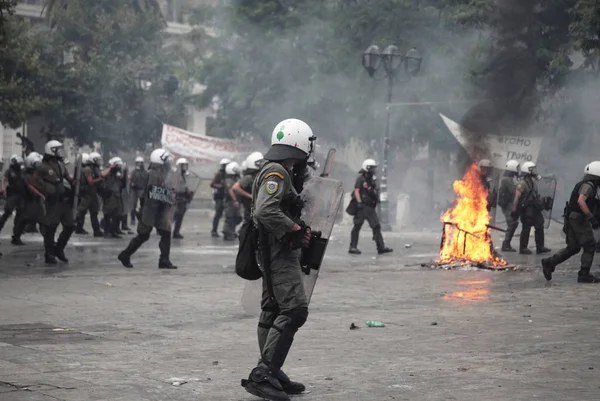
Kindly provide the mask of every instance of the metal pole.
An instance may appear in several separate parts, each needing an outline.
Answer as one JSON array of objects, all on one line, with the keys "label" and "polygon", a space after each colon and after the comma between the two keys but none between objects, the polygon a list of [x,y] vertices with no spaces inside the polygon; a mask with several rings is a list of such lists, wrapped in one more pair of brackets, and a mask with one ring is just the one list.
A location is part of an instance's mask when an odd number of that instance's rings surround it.
[{"label": "metal pole", "polygon": [[387,179],[389,156],[389,136],[391,112],[390,104],[392,99],[393,79],[393,75],[390,71],[388,74],[388,90],[386,108],[386,123],[383,142],[383,159],[381,172],[380,195],[380,202],[379,206],[380,222],[382,231],[391,231],[392,229],[389,219],[389,205]]}]

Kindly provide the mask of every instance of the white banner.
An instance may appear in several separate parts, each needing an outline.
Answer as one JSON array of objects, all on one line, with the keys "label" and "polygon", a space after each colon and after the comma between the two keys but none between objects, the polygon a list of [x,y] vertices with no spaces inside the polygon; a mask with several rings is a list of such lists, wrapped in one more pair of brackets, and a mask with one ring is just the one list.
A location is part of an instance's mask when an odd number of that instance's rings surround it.
[{"label": "white banner", "polygon": [[459,124],[440,113],[440,116],[449,130],[457,140],[475,161],[484,158],[488,158],[492,163],[493,167],[504,170],[507,160],[516,160],[522,163],[528,161],[537,163],[537,161],[543,138],[539,137],[501,136],[493,135],[486,135],[479,140],[477,144],[470,143],[468,131]]},{"label": "white banner", "polygon": [[235,140],[225,139],[196,134],[167,124],[163,124],[161,142],[162,146],[177,157],[184,157],[188,159],[192,165],[207,164],[213,164],[219,161],[223,158],[227,158],[240,162],[245,159],[251,151],[251,146],[242,144]]}]

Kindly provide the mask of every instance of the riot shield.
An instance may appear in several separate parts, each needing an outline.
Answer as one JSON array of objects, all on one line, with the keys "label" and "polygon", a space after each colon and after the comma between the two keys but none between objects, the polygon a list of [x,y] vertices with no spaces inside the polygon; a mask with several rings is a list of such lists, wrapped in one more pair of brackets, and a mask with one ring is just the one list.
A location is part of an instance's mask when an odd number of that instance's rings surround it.
[{"label": "riot shield", "polygon": [[141,213],[141,220],[143,224],[160,230],[171,231],[171,226],[174,212],[176,174],[172,172],[161,172],[157,170],[150,170],[146,195]]},{"label": "riot shield", "polygon": [[191,198],[193,198],[199,187],[202,181],[200,177],[196,174],[190,171],[186,171],[186,180],[187,186],[189,190],[191,193]]},{"label": "riot shield", "polygon": [[[320,177],[312,177],[305,184],[301,196],[304,201],[304,206],[301,217],[304,222],[312,228],[313,236],[309,248],[303,250],[301,260],[301,266],[304,273],[304,286],[308,302],[310,302],[321,267],[322,262],[335,221],[339,209],[343,198],[343,186],[341,181]],[[258,316],[261,312],[260,308],[262,293],[262,280],[247,281],[242,300],[242,305],[245,311]]]},{"label": "riot shield", "polygon": [[542,207],[542,212],[545,222],[544,221],[545,228],[549,228],[550,222],[552,218],[552,212],[556,189],[557,183],[555,176],[551,175],[549,176],[545,176],[540,178],[537,182],[538,191]]},{"label": "riot shield", "polygon": [[323,171],[320,176],[323,177],[328,177],[331,171],[336,154],[336,150],[335,148],[331,148],[328,152],[327,156],[323,169]]},{"label": "riot shield", "polygon": [[81,182],[82,168],[83,168],[82,163],[82,155],[78,154],[75,165],[73,173],[73,177],[72,177],[75,182],[74,194],[73,203],[73,218],[76,219],[77,215],[77,211],[79,202],[79,198]]},{"label": "riot shield", "polygon": [[497,224],[496,216],[499,208],[497,203],[498,197],[499,179],[495,173],[488,178],[488,182],[490,187],[487,198],[488,202],[489,216],[491,226]]}]

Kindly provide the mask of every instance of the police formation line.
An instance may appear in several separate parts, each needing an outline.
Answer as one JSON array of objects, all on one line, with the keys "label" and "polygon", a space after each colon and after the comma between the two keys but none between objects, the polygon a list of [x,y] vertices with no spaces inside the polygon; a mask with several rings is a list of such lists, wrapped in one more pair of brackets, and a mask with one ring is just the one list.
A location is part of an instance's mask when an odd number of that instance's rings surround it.
[{"label": "police formation line", "polygon": [[[547,254],[552,251],[545,246],[544,221],[543,211],[553,209],[553,198],[540,196],[537,182],[542,178],[538,175],[536,163],[526,162],[522,164],[515,160],[508,161],[497,193],[491,189],[489,174],[492,166],[490,160],[484,159],[479,162],[483,186],[488,190],[488,206],[499,206],[507,222],[506,234],[501,248],[503,252],[517,252],[512,246],[511,242],[520,221],[522,225],[518,253],[529,256],[532,252],[528,247],[531,229],[535,229],[536,254]],[[590,273],[594,256],[597,246],[593,230],[599,229],[600,203],[598,196],[598,188],[600,184],[600,161],[594,161],[584,167],[584,174],[581,180],[577,182],[564,209],[564,220],[563,231],[566,235],[566,247],[550,257],[541,260],[544,277],[550,282],[556,266],[582,251],[578,283],[599,283],[600,278]]]}]

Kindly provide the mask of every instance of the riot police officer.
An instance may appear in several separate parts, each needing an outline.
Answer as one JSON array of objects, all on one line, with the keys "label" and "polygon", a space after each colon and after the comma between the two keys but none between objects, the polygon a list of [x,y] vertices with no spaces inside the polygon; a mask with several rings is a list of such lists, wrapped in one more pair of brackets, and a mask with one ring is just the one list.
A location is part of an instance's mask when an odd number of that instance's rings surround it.
[{"label": "riot police officer", "polygon": [[40,223],[45,213],[44,207],[45,203],[45,198],[42,192],[42,184],[37,173],[37,169],[42,162],[42,156],[36,152],[30,152],[25,159],[25,170],[23,174],[27,189],[24,197],[23,218],[15,222],[14,234],[12,243],[16,245],[24,245],[20,238],[25,231],[27,224],[35,224]]},{"label": "riot police officer", "polygon": [[[72,206],[68,203],[69,191],[68,185],[72,186],[73,181],[68,172],[63,162],[64,153],[62,143],[56,140],[50,140],[45,146],[43,159],[37,172],[43,184],[43,191],[46,201],[45,208],[47,213],[41,220],[42,234],[44,238],[45,262],[52,265],[56,264],[56,258],[63,262],[68,263],[64,250],[75,228],[72,210]],[[63,228],[55,244],[55,236],[59,223]]]},{"label": "riot police officer", "polygon": [[242,220],[240,210],[241,204],[236,193],[233,189],[233,185],[239,180],[240,165],[236,162],[232,162],[227,165],[225,170],[226,176],[224,184],[226,193],[224,201],[225,213],[225,222],[223,230],[224,238],[225,241],[233,241],[237,238],[236,227]]},{"label": "riot police officer", "polygon": [[19,238],[15,239],[16,229],[17,226],[23,218],[22,211],[23,213],[24,200],[27,191],[26,184],[23,173],[25,168],[23,158],[17,155],[12,155],[9,161],[9,167],[3,175],[1,192],[6,194],[7,200],[4,206],[4,212],[0,218],[0,231],[2,230],[6,222],[15,210],[16,211],[15,220],[14,220],[12,241],[13,245],[23,245]]},{"label": "riot police officer", "polygon": [[315,138],[308,124],[296,119],[289,119],[277,124],[272,135],[271,147],[265,155],[267,162],[259,172],[253,185],[253,200],[254,220],[259,232],[259,252],[263,269],[263,298],[261,304],[262,310],[258,327],[258,339],[261,358],[257,367],[252,370],[247,381],[241,382],[248,392],[267,400],[282,401],[290,400],[288,394],[299,394],[306,388],[300,383],[292,382],[281,370],[292,344],[296,332],[306,322],[308,315],[308,306],[300,263],[301,248],[308,247],[311,235],[310,228],[303,223],[292,209],[299,197],[297,189],[301,189],[303,173],[297,169],[306,170],[306,161],[313,149]]},{"label": "riot police officer", "polygon": [[104,176],[100,170],[102,163],[102,156],[97,152],[91,152],[88,159],[83,163],[82,174],[80,185],[80,201],[78,205],[76,223],[77,221],[77,232],[84,232],[83,228],[85,220],[85,214],[89,211],[92,228],[94,237],[103,237],[104,234],[100,227],[100,223],[98,218],[98,214],[100,209],[99,190],[101,191]]},{"label": "riot police officer", "polygon": [[600,223],[592,212],[599,201],[597,191],[600,184],[600,161],[595,161],[585,166],[583,179],[575,185],[565,211],[565,222],[563,230],[566,234],[566,241],[567,247],[548,258],[542,259],[543,274],[547,280],[551,280],[556,266],[583,250],[578,278],[578,283],[600,283],[600,278],[593,275],[590,272],[594,256],[595,240],[593,230],[600,229]]},{"label": "riot police officer", "polygon": [[544,230],[544,218],[542,214],[543,206],[542,200],[539,195],[536,181],[539,179],[535,163],[531,162],[525,162],[521,167],[522,179],[518,182],[512,206],[511,216],[515,219],[520,216],[522,227],[520,239],[519,253],[528,255],[533,253],[528,248],[529,238],[532,226],[535,228],[535,238],[537,254],[543,254],[552,251],[544,246],[545,239]]},{"label": "riot police officer", "polygon": [[225,190],[226,192],[225,184],[225,180],[226,176],[225,169],[228,164],[232,161],[224,157],[220,162],[220,169],[215,175],[210,185],[213,190],[213,197],[215,204],[215,214],[213,219],[212,230],[212,237],[219,237],[218,230],[218,225],[221,218],[223,214],[224,208]]},{"label": "riot police officer", "polygon": [[357,247],[359,239],[359,233],[366,219],[373,232],[373,238],[376,244],[378,254],[384,254],[394,251],[390,248],[386,247],[382,236],[380,223],[375,208],[379,200],[379,196],[374,176],[378,164],[372,159],[366,159],[363,163],[352,194],[356,209],[356,213],[353,219],[354,226],[351,232],[351,241],[349,251],[350,254],[361,254],[361,252]]},{"label": "riot police officer", "polygon": [[492,162],[488,159],[482,159],[478,162],[478,166],[480,171],[480,176],[481,182],[483,186],[487,192],[487,204],[488,202],[487,210],[490,211],[494,207],[496,207],[497,195],[496,188],[492,188],[492,180],[491,176],[492,168]]},{"label": "riot police officer", "polygon": [[149,239],[153,228],[156,228],[160,236],[159,248],[160,252],[158,267],[164,269],[176,269],[177,267],[170,262],[171,235],[171,222],[172,208],[175,200],[174,187],[172,180],[171,163],[172,157],[166,149],[156,149],[150,155],[150,168],[147,185],[142,198],[141,218],[138,222],[137,229],[137,236],[133,238],[126,249],[119,254],[118,258],[125,268],[133,268],[130,257]]},{"label": "riot police officer", "polygon": [[515,196],[517,178],[520,171],[520,163],[515,160],[509,160],[505,166],[505,171],[501,181],[499,190],[498,203],[506,220],[507,225],[507,229],[502,246],[502,251],[507,252],[517,252],[511,245],[511,241],[518,226],[518,219],[513,218],[511,211],[512,211],[512,202]]},{"label": "riot police officer", "polygon": [[131,192],[129,182],[129,168],[127,164],[121,160],[121,174],[120,178],[121,184],[121,202],[119,210],[120,214],[120,227],[122,231],[128,234],[133,234],[130,227],[128,226],[129,208],[131,202],[130,199]]},{"label": "riot police officer", "polygon": [[244,211],[244,222],[250,221],[252,202],[252,186],[255,178],[262,165],[264,158],[262,152],[253,152],[248,156],[244,162],[243,177],[233,185],[232,190],[240,198]]},{"label": "riot police officer", "polygon": [[175,181],[175,211],[173,219],[174,220],[173,239],[182,239],[184,238],[180,233],[181,228],[183,221],[189,202],[191,202],[193,195],[188,186],[186,177],[188,174],[189,163],[187,159],[183,158],[179,158],[176,162],[177,170]]},{"label": "riot police officer", "polygon": [[130,219],[131,225],[135,225],[136,219],[136,212],[138,201],[141,201],[148,178],[148,172],[144,166],[144,161],[143,157],[139,156],[135,158],[135,168],[131,174],[130,179],[131,194],[130,195],[131,200],[130,213]]},{"label": "riot police officer", "polygon": [[122,186],[122,170],[123,162],[119,157],[115,157],[109,160],[109,166],[102,173],[105,177],[103,183],[102,197],[103,201],[104,229],[105,238],[113,238],[120,239],[121,230],[120,229],[122,209],[122,196],[121,192]]}]

